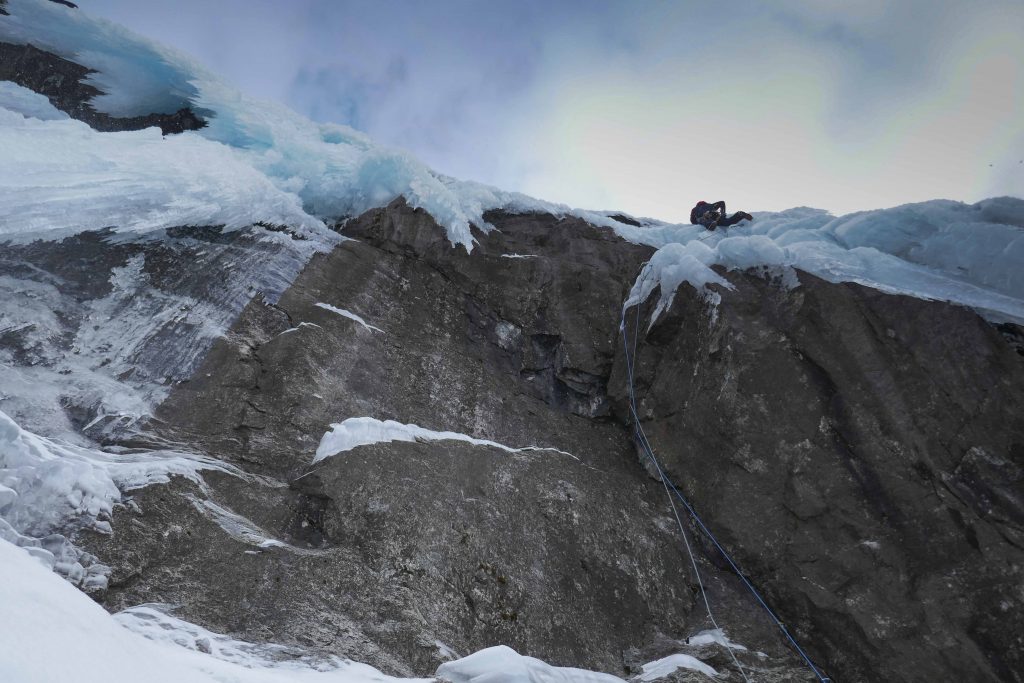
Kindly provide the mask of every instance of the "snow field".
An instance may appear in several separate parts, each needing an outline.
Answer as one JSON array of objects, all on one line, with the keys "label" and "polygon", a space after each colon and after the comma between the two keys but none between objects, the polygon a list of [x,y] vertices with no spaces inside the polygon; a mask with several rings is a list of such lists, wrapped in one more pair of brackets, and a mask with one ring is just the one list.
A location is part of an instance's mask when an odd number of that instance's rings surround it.
[{"label": "snow field", "polygon": [[219,635],[162,613],[153,606],[142,605],[112,617],[97,604],[24,551],[0,539],[0,604],[3,608],[0,631],[3,655],[0,659],[0,680],[22,683],[66,681],[81,683],[125,683],[143,680],[154,683],[380,683],[403,680],[425,683],[428,679],[398,679],[385,675],[370,666],[336,658],[318,661],[307,657],[285,661],[286,647],[254,645]]}]

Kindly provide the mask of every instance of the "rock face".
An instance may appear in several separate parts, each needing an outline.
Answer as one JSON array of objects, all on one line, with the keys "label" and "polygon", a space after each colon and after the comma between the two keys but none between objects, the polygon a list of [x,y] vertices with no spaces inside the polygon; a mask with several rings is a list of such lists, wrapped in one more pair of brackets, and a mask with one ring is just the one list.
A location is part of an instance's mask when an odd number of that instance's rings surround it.
[{"label": "rock face", "polygon": [[[702,656],[731,680],[741,680],[725,651],[685,650],[685,637],[710,626],[661,485],[645,471],[630,435],[620,321],[621,304],[649,251],[579,221],[543,215],[488,215],[498,230],[479,237],[472,254],[451,247],[430,216],[399,201],[346,223],[347,242],[313,260],[274,306],[255,297],[189,380],[176,386],[147,429],[152,438],[213,454],[248,471],[248,478],[209,475],[207,491],[181,482],[143,490],[113,520],[114,534],[86,539],[87,548],[115,568],[102,602],[112,609],[156,600],[181,605],[179,615],[215,630],[350,656],[398,673],[428,674],[446,658],[500,642],[553,663],[633,675],[640,664],[681,651]],[[811,655],[835,681],[1021,680],[1021,419],[1024,361],[1005,336],[968,310],[819,281],[803,273],[792,291],[754,274],[727,273],[736,290],[724,292],[715,316],[687,284],[648,332],[649,305],[642,306],[636,382],[643,423],[668,471]],[[756,680],[814,680],[714,551],[702,540],[698,560],[716,617],[733,638],[768,657],[741,656]],[[312,462],[319,442],[332,423],[363,416],[455,432],[511,446],[559,449],[515,452],[452,441],[376,443]]]},{"label": "rock face", "polygon": [[[677,536],[656,488],[632,462],[628,434],[610,418],[604,389],[615,355],[619,303],[647,250],[628,246],[580,222],[543,217],[493,217],[504,232],[483,237],[473,255],[451,247],[431,217],[398,203],[349,223],[345,234],[357,238],[314,260],[273,308],[255,301],[189,382],[179,387],[158,413],[162,437],[217,453],[265,479],[248,485],[227,479],[214,484],[213,500],[297,548],[244,555],[245,544],[224,536],[185,496],[140,500],[144,533],[127,512],[105,546],[105,557],[122,557],[105,600],[113,607],[159,598],[184,605],[186,616],[215,626],[339,652],[403,673],[430,673],[449,649],[463,653],[501,642],[551,661],[623,672],[621,653],[659,632],[676,633],[687,623],[694,599]],[[515,447],[536,446],[559,449],[515,453],[449,441],[367,445],[311,465],[317,443],[332,422],[364,416],[465,433]],[[169,550],[161,532],[171,523],[203,533],[208,542],[188,541],[188,551]],[[353,311],[382,332],[367,328],[317,304]],[[260,577],[239,582],[238,571]],[[239,615],[237,603],[257,607]]]},{"label": "rock face", "polygon": [[[721,291],[722,303],[713,317],[686,284],[671,310],[648,330],[648,311],[642,313],[635,382],[646,431],[669,471],[739,560],[839,680],[1021,680],[1024,624],[1021,607],[1024,482],[1024,359],[974,312],[940,303],[887,295],[852,284],[831,285],[801,272],[799,288],[790,291],[752,275],[729,274],[736,291]],[[611,382],[618,415],[627,419],[626,377],[620,361]]]}]

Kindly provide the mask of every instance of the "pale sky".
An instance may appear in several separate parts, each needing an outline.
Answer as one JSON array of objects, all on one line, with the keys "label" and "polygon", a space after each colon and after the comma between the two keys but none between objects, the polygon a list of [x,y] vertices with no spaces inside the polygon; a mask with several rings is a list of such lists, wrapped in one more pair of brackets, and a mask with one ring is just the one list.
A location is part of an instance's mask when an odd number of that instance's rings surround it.
[{"label": "pale sky", "polygon": [[248,94],[281,102],[314,119],[349,124],[385,144],[404,148],[440,172],[584,208],[613,209],[674,221],[686,220],[695,201],[726,199],[731,210],[777,210],[806,204],[839,213],[938,198],[972,201],[998,195],[1024,196],[1024,1],[1020,0],[774,0],[770,2],[539,1],[237,0],[77,0],[83,10],[118,21],[144,35],[188,53]]}]

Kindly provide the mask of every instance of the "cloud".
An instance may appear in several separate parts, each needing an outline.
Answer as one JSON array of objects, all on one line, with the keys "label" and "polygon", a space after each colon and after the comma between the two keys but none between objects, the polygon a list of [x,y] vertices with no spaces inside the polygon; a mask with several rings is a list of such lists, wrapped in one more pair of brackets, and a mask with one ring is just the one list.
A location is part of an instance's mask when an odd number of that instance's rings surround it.
[{"label": "cloud", "polygon": [[544,72],[550,81],[543,89],[553,103],[530,128],[547,136],[541,147],[548,159],[525,183],[525,192],[540,193],[547,187],[561,187],[570,203],[586,203],[588,190],[576,184],[584,178],[598,204],[671,218],[681,216],[695,198],[730,198],[753,209],[778,209],[806,203],[840,212],[898,204],[941,196],[974,201],[995,191],[1021,194],[1020,173],[1013,177],[1007,163],[988,165],[994,149],[1021,149],[1022,89],[1017,85],[1024,54],[1019,35],[1024,9],[1014,4],[945,5],[938,13],[932,3],[902,3],[894,10],[888,5],[836,14],[799,14],[805,3],[790,3],[795,14],[780,13],[775,4],[751,12],[706,13],[696,20],[689,8],[673,7],[619,24],[648,38],[637,52],[619,60],[568,43],[565,61]]},{"label": "cloud", "polygon": [[994,192],[1021,194],[1024,151],[1024,40],[1024,5],[1013,1],[907,1],[775,0],[771,2],[520,2],[516,3],[293,0],[287,3],[220,2],[136,3],[125,0],[82,0],[82,4],[189,52],[253,94],[281,101],[316,119],[349,123],[381,142],[405,148],[440,171],[580,206],[618,209],[666,218],[684,218],[693,200],[724,198],[754,211],[809,204],[839,212],[938,197],[973,200]]}]

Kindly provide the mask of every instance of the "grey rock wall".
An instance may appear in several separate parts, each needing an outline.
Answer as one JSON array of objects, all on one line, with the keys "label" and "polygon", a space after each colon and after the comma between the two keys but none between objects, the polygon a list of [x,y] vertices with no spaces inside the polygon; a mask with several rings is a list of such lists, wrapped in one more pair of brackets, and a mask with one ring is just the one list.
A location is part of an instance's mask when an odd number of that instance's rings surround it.
[{"label": "grey rock wall", "polygon": [[[637,388],[644,427],[670,472],[751,575],[840,680],[1021,680],[1022,662],[1022,470],[1024,454],[1024,360],[995,329],[968,309],[881,293],[852,284],[831,284],[800,272],[801,286],[791,291],[752,275],[727,274],[736,291],[724,291],[716,320],[686,284],[671,309],[645,335],[649,311],[642,312],[637,363]],[[612,384],[618,416],[628,418],[624,365],[617,362]]]},{"label": "grey rock wall", "polygon": [[[619,320],[621,303],[649,252],[577,220],[541,215],[489,215],[499,231],[481,234],[472,255],[450,246],[430,216],[399,201],[346,223],[342,232],[353,239],[314,259],[274,306],[255,298],[188,381],[178,384],[147,429],[159,441],[183,444],[242,466],[252,478],[209,475],[207,492],[183,483],[143,490],[114,520],[114,535],[92,538],[87,547],[115,568],[103,602],[112,610],[150,600],[179,604],[179,615],[215,630],[353,657],[397,673],[429,674],[444,658],[501,642],[554,663],[632,675],[640,663],[683,650],[685,636],[710,627],[661,486],[638,459],[627,418]],[[646,333],[649,306],[643,306],[637,380],[644,425],[669,471],[815,660],[837,681],[1020,680],[1020,410],[1022,360],[1005,337],[968,310],[819,281],[801,273],[801,287],[791,290],[752,274],[727,273],[737,290],[725,293],[713,325],[703,300],[684,284],[672,308]],[[699,542],[699,562],[717,618],[733,639],[767,655],[744,658],[759,680],[811,680],[810,674],[708,544]],[[375,444],[312,463],[318,443],[332,423],[367,416],[462,433],[515,447],[540,446],[562,450],[514,453],[450,441]],[[720,648],[702,655],[735,681],[739,676]],[[316,303],[352,311],[380,332],[365,327]]]}]

